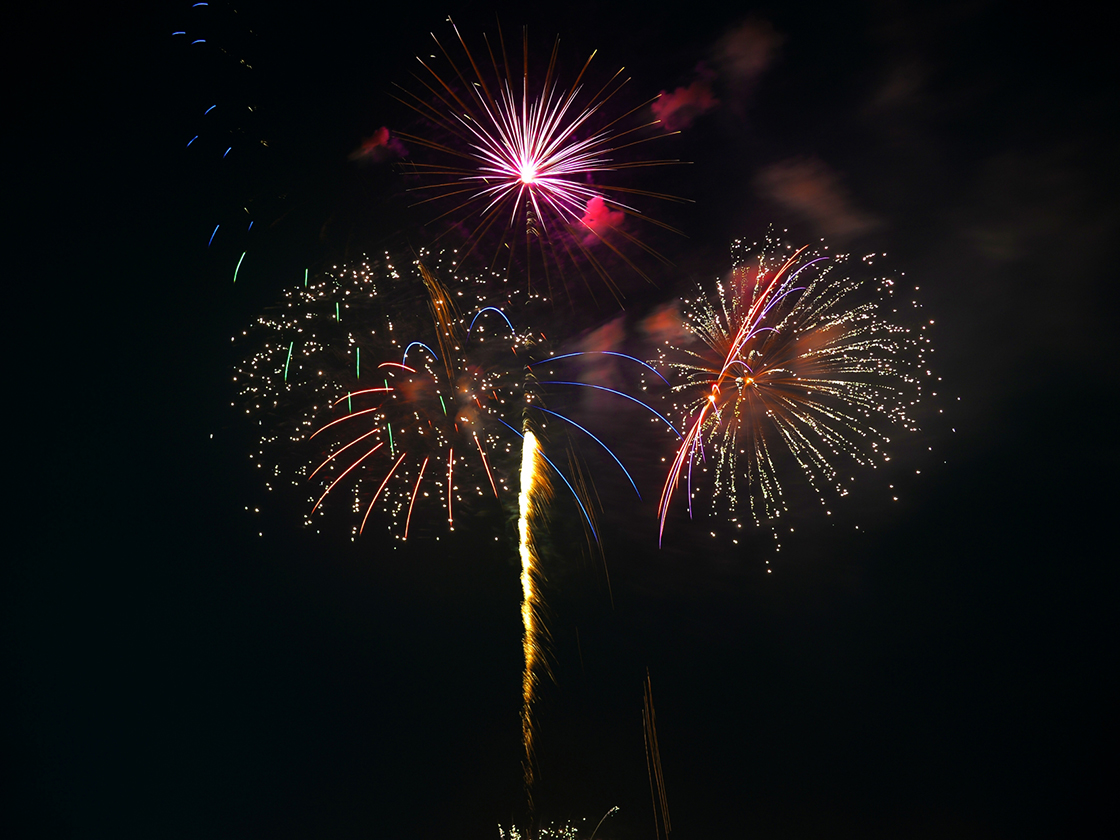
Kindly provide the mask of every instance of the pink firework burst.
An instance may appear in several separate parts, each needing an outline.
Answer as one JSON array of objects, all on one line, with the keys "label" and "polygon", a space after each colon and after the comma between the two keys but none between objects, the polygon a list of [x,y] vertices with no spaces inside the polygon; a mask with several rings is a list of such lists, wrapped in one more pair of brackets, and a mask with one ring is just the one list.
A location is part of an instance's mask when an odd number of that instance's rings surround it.
[{"label": "pink firework burst", "polygon": [[443,163],[409,162],[408,170],[432,182],[415,188],[426,195],[418,204],[452,204],[432,221],[446,221],[441,236],[456,229],[465,233],[467,241],[461,259],[482,248],[490,252],[491,266],[504,258],[508,267],[519,266],[530,281],[534,265],[543,272],[551,290],[550,268],[559,272],[563,285],[572,270],[587,282],[586,272],[598,276],[617,299],[622,295],[610,276],[605,258],[609,254],[645,277],[628,253],[631,245],[659,259],[659,255],[628,228],[628,219],[639,219],[673,231],[672,227],[646,216],[634,204],[644,197],[680,201],[669,195],[602,181],[606,173],[678,163],[667,159],[625,160],[623,151],[666,135],[656,119],[628,128],[619,128],[653,102],[656,97],[613,117],[606,116],[608,103],[628,81],[619,69],[592,97],[586,94],[584,80],[595,53],[591,54],[571,85],[562,89],[557,78],[558,39],[539,87],[530,82],[528,35],[522,32],[523,58],[520,83],[514,80],[500,28],[497,53],[484,37],[491,72],[485,73],[455,26],[451,24],[470,69],[461,69],[439,40],[435,39],[451,70],[443,75],[428,62],[418,59],[427,73],[416,77],[430,95],[424,98],[404,89],[402,101],[433,125],[432,137],[399,133],[412,145],[437,152],[450,160]]}]

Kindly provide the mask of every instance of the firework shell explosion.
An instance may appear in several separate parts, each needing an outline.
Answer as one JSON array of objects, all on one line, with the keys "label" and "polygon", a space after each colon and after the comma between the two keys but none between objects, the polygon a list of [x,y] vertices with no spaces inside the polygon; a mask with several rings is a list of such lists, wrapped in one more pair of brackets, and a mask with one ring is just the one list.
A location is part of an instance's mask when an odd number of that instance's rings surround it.
[{"label": "firework shell explosion", "polygon": [[662,359],[678,376],[670,393],[685,436],[675,453],[662,493],[659,512],[661,535],[676,491],[683,489],[690,515],[702,494],[740,530],[744,511],[757,524],[769,523],[777,534],[777,520],[789,511],[788,488],[800,475],[827,509],[829,498],[846,496],[858,470],[887,463],[893,434],[918,431],[912,413],[923,395],[923,380],[933,380],[925,360],[931,349],[927,321],[921,321],[919,302],[895,278],[871,276],[874,254],[859,260],[807,247],[797,250],[771,236],[761,245],[735,241],[732,251],[734,270],[715,292],[684,301],[683,326],[688,345],[663,347]]},{"label": "firework shell explosion", "polygon": [[639,211],[637,204],[651,198],[676,201],[681,199],[617,183],[623,170],[680,163],[673,160],[634,157],[634,148],[668,136],[656,119],[632,126],[653,99],[625,110],[619,90],[628,82],[621,69],[603,83],[590,83],[592,54],[567,88],[559,83],[557,39],[543,75],[532,72],[527,32],[522,31],[521,60],[510,60],[500,27],[496,41],[484,38],[485,50],[473,52],[452,23],[457,48],[449,49],[433,35],[447,69],[437,69],[433,61],[421,59],[417,93],[402,87],[398,99],[424,119],[422,134],[399,133],[411,146],[423,149],[437,162],[414,158],[404,169],[420,178],[416,204],[433,207],[433,222],[442,225],[441,237],[455,230],[464,236],[463,258],[474,252],[507,274],[516,266],[529,285],[542,278],[551,298],[554,280],[570,293],[573,283],[581,283],[594,295],[594,287],[604,285],[617,300],[622,296],[609,271],[609,263],[621,262],[644,275],[630,257],[638,250],[661,257],[630,230],[629,219],[640,219],[661,229],[673,229]]},{"label": "firework shell explosion", "polygon": [[[527,399],[524,354],[539,340],[519,330],[501,308],[483,302],[493,277],[456,278],[454,295],[441,283],[447,255],[422,254],[412,261],[368,260],[322,272],[292,289],[241,338],[254,351],[236,367],[234,380],[245,411],[261,428],[258,451],[252,455],[270,490],[289,484],[308,496],[306,523],[345,497],[354,515],[353,538],[378,521],[401,540],[440,521],[453,530],[458,515],[505,495],[516,478],[520,440],[499,418],[518,425]],[[526,297],[515,289],[508,298]]]}]

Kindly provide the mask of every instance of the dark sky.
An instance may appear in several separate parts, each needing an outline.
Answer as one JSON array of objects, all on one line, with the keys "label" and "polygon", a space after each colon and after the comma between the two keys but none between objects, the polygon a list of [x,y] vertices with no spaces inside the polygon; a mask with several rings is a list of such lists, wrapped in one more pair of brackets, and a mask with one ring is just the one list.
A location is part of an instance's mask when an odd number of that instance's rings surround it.
[{"label": "dark sky", "polygon": [[[1117,225],[1116,78],[1103,18],[1070,4],[1031,14],[1015,3],[785,3],[724,9],[724,3],[398,6],[327,2],[218,4],[201,24],[185,1],[131,15],[90,9],[16,27],[36,48],[15,88],[14,161],[12,400],[24,415],[9,427],[15,504],[3,612],[8,677],[3,818],[12,837],[496,837],[496,826],[529,821],[520,775],[520,623],[514,547],[486,524],[406,549],[301,529],[301,504],[278,498],[252,516],[262,493],[247,459],[254,437],[233,408],[231,339],[309,265],[418,237],[390,169],[357,166],[346,157],[377,128],[411,119],[389,95],[450,12],[465,34],[526,24],[542,50],[558,32],[569,58],[598,49],[603,68],[627,65],[637,98],[709,81],[719,102],[682,131],[672,152],[692,166],[656,174],[658,188],[697,202],[665,212],[689,238],[668,240],[656,290],[631,284],[627,312],[639,312],[727,271],[732,237],[760,238],[770,223],[860,254],[879,250],[917,286],[936,327],[934,365],[944,384],[924,420],[923,444],[904,458],[905,493],[891,505],[876,474],[834,526],[810,510],[777,554],[764,531],[734,545],[681,516],[658,551],[654,503],[608,509],[603,520],[605,564],[556,537],[546,568],[554,679],[540,691],[536,821],[596,820],[617,805],[600,838],[653,836],[642,736],[642,680],[650,669],[674,837],[1016,837],[1082,833],[1116,814],[1105,784],[1116,750],[1114,475],[1118,464],[1111,365]],[[210,98],[257,108],[230,129],[270,139],[269,152],[227,167],[183,148]],[[278,222],[256,239],[205,246],[216,220],[250,201]],[[212,52],[190,54],[169,33],[197,24]],[[581,315],[588,330],[618,314],[608,307]],[[251,253],[235,286],[231,274],[241,249]],[[241,55],[254,64],[251,80],[233,63]]]}]

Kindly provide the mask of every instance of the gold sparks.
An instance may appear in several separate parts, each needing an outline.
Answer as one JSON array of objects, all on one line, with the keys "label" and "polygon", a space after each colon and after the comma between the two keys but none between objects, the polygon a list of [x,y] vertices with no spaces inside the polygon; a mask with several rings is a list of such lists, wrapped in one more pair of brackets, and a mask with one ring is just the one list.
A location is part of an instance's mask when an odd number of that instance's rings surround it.
[{"label": "gold sparks", "polygon": [[535,698],[538,671],[544,663],[541,642],[543,627],[539,616],[540,600],[537,583],[539,577],[534,550],[533,525],[551,496],[551,486],[545,471],[545,463],[537,437],[526,423],[523,440],[520,490],[519,499],[519,548],[521,568],[524,669],[523,687],[522,730],[525,750],[524,775],[527,792],[531,791],[533,776],[532,758],[533,744],[532,706]]},{"label": "gold sparks", "polygon": [[[912,414],[924,391],[918,371],[929,373],[926,358],[932,350],[925,324],[917,324],[920,306],[916,300],[900,315],[903,306],[895,297],[895,278],[867,276],[874,254],[864,258],[865,268],[852,270],[849,255],[791,247],[770,237],[760,252],[738,240],[733,247],[735,271],[710,294],[685,303],[683,330],[693,338],[664,359],[681,377],[673,389],[687,434],[677,453],[661,496],[661,528],[677,485],[686,484],[689,510],[702,492],[723,501],[737,529],[743,525],[735,515],[741,495],[746,497],[753,520],[773,524],[789,510],[782,485],[796,476],[828,507],[827,497],[846,497],[857,468],[872,468],[891,460],[885,449],[896,432],[918,430]],[[707,472],[714,473],[709,486],[698,480]]]}]

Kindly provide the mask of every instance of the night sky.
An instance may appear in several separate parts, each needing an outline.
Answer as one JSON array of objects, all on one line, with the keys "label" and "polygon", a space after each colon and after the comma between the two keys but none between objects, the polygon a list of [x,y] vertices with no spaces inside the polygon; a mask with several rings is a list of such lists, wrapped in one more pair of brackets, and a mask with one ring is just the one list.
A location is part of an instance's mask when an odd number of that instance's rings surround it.
[{"label": "night sky", "polygon": [[[1116,73],[1104,19],[1068,3],[1037,14],[1011,3],[600,4],[324,3],[213,3],[206,19],[187,2],[157,4],[134,16],[96,9],[23,22],[11,32],[38,46],[14,87],[15,223],[9,230],[11,496],[3,629],[7,680],[3,821],[11,837],[497,837],[496,825],[593,824],[618,805],[597,835],[605,840],[654,836],[642,730],[643,680],[650,673],[673,837],[1038,837],[1116,831],[1117,669],[1114,641],[1116,404],[1112,364],[1118,223]],[[533,48],[547,52],[556,33],[571,63],[595,49],[601,73],[626,65],[633,102],[703,83],[716,99],[663,147],[690,165],[640,174],[644,186],[694,200],[660,214],[688,235],[657,241],[674,266],[650,269],[656,287],[623,275],[627,307],[585,305],[570,317],[578,332],[626,324],[728,271],[732,238],[760,239],[772,223],[793,240],[888,256],[878,264],[916,284],[934,330],[937,395],[917,416],[924,429],[891,474],[867,473],[834,518],[806,506],[778,552],[764,528],[734,543],[678,510],[660,550],[655,526],[659,463],[638,463],[642,503],[603,478],[602,557],[583,549],[575,511],[558,503],[544,561],[553,675],[541,688],[533,817],[521,782],[519,572],[511,522],[469,522],[439,541],[350,540],[348,526],[303,529],[303,498],[264,493],[248,459],[256,435],[235,407],[231,340],[304,271],[371,251],[423,245],[426,232],[393,167],[349,158],[381,126],[405,131],[416,118],[389,95],[452,16],[467,37],[495,31],[495,11],[508,35],[527,23]],[[254,107],[221,129],[269,148],[224,161],[198,115],[215,102]],[[208,240],[215,224],[250,203],[260,220],[252,237]],[[192,53],[175,29],[209,41]]]}]

